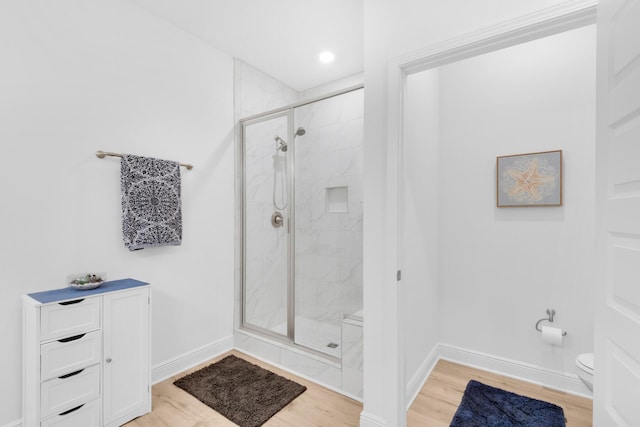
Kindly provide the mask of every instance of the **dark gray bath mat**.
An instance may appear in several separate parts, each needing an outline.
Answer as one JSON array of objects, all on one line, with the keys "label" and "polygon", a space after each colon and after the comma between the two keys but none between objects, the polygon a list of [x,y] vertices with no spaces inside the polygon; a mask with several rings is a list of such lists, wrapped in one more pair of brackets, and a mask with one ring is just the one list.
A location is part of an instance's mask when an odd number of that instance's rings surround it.
[{"label": "dark gray bath mat", "polygon": [[261,425],[306,390],[306,387],[232,355],[230,355],[217,362],[175,381],[175,385],[191,394],[199,400],[241,427],[257,427]]}]

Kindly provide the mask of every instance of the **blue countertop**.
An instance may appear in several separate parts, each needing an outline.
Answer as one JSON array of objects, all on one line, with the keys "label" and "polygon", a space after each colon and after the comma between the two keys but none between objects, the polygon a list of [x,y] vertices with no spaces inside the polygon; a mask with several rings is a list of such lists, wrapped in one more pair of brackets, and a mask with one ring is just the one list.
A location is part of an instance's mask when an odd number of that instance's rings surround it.
[{"label": "blue countertop", "polygon": [[84,290],[75,289],[70,287],[39,292],[31,293],[27,295],[42,304],[61,301],[79,299],[99,294],[149,285],[148,283],[129,278],[105,282],[99,287],[94,289]]}]

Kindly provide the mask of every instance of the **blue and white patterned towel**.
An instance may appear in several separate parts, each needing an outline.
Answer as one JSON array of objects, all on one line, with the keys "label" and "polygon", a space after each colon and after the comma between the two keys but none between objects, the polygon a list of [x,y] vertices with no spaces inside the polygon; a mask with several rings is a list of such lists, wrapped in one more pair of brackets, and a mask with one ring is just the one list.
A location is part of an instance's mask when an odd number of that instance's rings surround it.
[{"label": "blue and white patterned towel", "polygon": [[157,159],[124,154],[121,160],[121,175],[123,232],[124,244],[131,251],[150,247],[170,245],[180,245],[182,237],[180,167],[178,162]]}]

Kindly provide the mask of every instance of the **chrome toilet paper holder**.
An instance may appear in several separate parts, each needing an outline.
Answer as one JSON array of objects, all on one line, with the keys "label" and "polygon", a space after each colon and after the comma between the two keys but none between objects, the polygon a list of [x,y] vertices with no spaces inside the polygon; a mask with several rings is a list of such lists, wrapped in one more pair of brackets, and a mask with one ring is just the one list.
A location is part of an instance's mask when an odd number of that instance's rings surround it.
[{"label": "chrome toilet paper holder", "polygon": [[[542,332],[542,330],[539,325],[541,322],[546,321],[553,323],[555,314],[555,310],[553,309],[547,309],[546,312],[548,316],[547,318],[543,318],[537,321],[535,327],[535,328],[538,332]],[[564,331],[563,330],[562,335],[562,336],[566,336],[568,332]]]}]

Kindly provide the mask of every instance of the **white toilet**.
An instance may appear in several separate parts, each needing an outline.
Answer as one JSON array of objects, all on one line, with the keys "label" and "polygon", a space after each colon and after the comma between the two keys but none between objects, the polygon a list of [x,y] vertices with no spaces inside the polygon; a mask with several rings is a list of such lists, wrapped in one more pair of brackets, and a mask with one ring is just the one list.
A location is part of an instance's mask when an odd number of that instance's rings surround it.
[{"label": "white toilet", "polygon": [[576,364],[578,368],[578,375],[583,382],[589,389],[589,390],[593,391],[593,377],[594,361],[594,357],[593,353],[584,353],[577,356],[576,360]]}]

